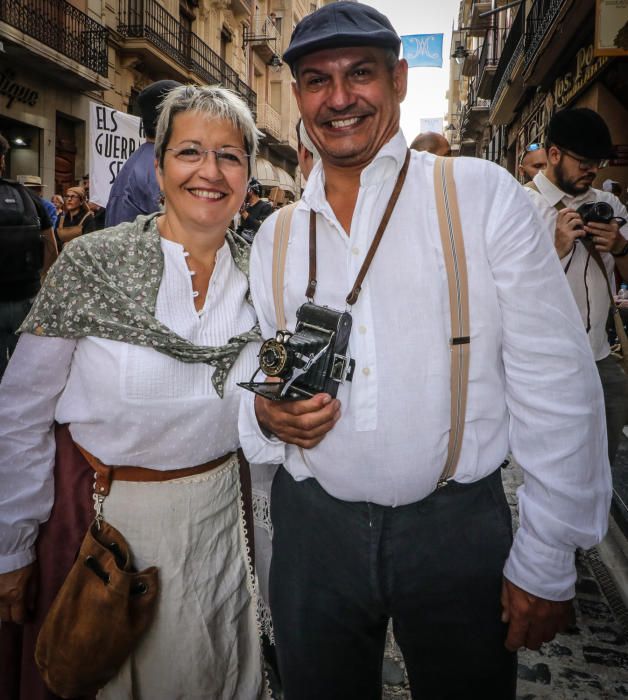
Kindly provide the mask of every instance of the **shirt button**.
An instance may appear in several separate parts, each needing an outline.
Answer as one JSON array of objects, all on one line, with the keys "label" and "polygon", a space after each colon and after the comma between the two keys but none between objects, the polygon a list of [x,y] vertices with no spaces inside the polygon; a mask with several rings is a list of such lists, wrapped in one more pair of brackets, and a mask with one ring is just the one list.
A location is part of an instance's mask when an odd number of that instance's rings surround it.
[{"label": "shirt button", "polygon": [[362,373],[366,376],[369,376],[370,374],[370,369],[369,367],[365,367],[362,369]]},{"label": "shirt button", "polygon": [[358,255],[360,251],[358,247],[354,246],[352,249],[352,253],[357,256]]},{"label": "shirt button", "polygon": [[360,325],[359,328],[359,333],[362,334],[366,334],[367,330],[366,326],[364,325]]}]

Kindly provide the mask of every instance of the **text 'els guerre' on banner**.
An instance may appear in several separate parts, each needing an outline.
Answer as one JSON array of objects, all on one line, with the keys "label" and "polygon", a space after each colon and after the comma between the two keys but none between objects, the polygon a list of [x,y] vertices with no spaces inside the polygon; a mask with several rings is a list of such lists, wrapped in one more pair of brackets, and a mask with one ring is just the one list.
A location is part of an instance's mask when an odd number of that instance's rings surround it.
[{"label": "text 'els guerre' on banner", "polygon": [[106,106],[91,102],[90,109],[89,141],[90,145],[90,200],[101,206],[106,206],[108,201],[111,187],[120,169],[131,154],[136,151],[145,140],[140,117],[123,113]]}]

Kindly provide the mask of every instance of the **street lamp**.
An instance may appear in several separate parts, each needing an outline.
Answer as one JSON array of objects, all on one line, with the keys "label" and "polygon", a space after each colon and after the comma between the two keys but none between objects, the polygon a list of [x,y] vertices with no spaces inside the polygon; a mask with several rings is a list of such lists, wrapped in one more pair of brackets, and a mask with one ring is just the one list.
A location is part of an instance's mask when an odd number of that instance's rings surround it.
[{"label": "street lamp", "polygon": [[451,57],[454,58],[457,64],[462,65],[469,54],[469,53],[465,48],[462,43],[458,42],[454,51]]},{"label": "street lamp", "polygon": [[280,58],[277,54],[273,54],[267,65],[269,66],[271,70],[275,71],[275,72],[280,70],[283,64]]}]

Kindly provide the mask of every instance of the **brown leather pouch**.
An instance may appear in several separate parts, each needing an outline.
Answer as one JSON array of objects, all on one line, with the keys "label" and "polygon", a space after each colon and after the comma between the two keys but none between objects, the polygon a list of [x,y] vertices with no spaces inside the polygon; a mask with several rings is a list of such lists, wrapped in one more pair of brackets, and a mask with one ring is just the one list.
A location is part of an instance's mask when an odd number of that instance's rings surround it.
[{"label": "brown leather pouch", "polygon": [[100,528],[95,520],[85,536],[76,561],[47,614],[37,640],[35,660],[45,682],[52,692],[63,698],[94,694],[114,676],[145,633],[153,619],[158,595],[158,575],[156,567],[150,567],[140,572],[134,571],[129,545],[119,531],[101,519]]}]

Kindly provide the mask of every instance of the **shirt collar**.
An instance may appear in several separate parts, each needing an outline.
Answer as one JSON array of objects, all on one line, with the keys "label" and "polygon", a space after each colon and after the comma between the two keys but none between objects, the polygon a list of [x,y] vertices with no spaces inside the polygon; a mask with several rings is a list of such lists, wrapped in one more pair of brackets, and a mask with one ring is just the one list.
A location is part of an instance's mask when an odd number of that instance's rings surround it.
[{"label": "shirt collar", "polygon": [[548,179],[543,172],[538,172],[533,181],[542,195],[547,201],[550,206],[554,206],[560,202],[568,206],[577,205],[587,200],[595,199],[593,188],[588,188],[585,192],[574,196],[564,192]]},{"label": "shirt collar", "polygon": [[[361,187],[368,187],[381,184],[384,180],[397,176],[404,162],[407,150],[407,143],[402,131],[400,129],[394,137],[381,148],[371,163],[366,166],[361,173],[360,183]],[[302,201],[306,207],[321,212],[329,207],[325,195],[325,179],[322,161],[318,161],[313,168],[302,196]]]}]

